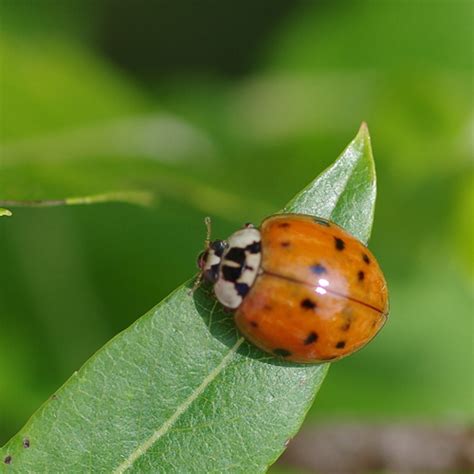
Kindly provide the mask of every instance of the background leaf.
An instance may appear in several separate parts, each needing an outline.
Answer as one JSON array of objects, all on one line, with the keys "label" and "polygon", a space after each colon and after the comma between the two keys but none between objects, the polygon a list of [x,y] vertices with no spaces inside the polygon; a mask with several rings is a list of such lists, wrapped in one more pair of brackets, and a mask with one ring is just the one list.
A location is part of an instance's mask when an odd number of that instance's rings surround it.
[{"label": "background leaf", "polygon": [[[202,1],[194,10],[184,1],[133,2],[36,0],[32,2],[0,2],[2,25],[0,35],[0,199],[51,199],[132,190],[148,190],[158,197],[158,206],[143,207],[117,203],[37,209],[2,206],[13,211],[13,218],[0,217],[0,446],[4,445],[59,386],[103,345],[190,277],[191,267],[202,244],[202,215],[212,215],[215,236],[226,236],[247,220],[258,224],[334,161],[334,151],[341,150],[363,117],[370,125],[377,162],[377,212],[370,244],[386,274],[390,289],[392,318],[382,333],[364,350],[333,366],[292,447],[300,453],[309,432],[340,424],[433,424],[454,429],[474,421],[474,374],[472,311],[474,306],[472,246],[473,160],[473,106],[471,33],[472,1],[437,2],[428,8],[423,0],[393,4],[371,0],[347,0],[343,2],[235,2],[230,15],[228,5]],[[157,126],[166,118],[176,120],[197,139],[180,148],[187,135]],[[287,466],[288,472],[301,461],[293,458]]]},{"label": "background leaf", "polygon": [[[277,360],[249,345],[237,334],[231,317],[220,309],[208,287],[202,287],[190,298],[187,285],[183,285],[139,320],[108,343],[57,391],[2,450],[4,465],[13,471],[60,472],[122,472],[130,468],[136,471],[182,472],[191,469],[196,472],[263,472],[282,452],[286,443],[297,431],[327,371],[328,364],[305,366]],[[342,226],[350,225],[353,233],[363,239],[369,235],[375,195],[375,177],[367,127],[362,126],[357,136],[333,166],[297,196],[285,209],[289,212],[310,213],[332,219]],[[365,218],[355,223],[349,211],[354,206],[366,210]]]},{"label": "background leaf", "polygon": [[[0,36],[1,68],[10,74],[0,74],[0,93],[2,100],[0,128],[0,200],[58,200],[73,196],[105,195],[133,193],[137,190],[149,193],[146,200],[152,195],[175,195],[177,186],[186,186],[192,194],[220,192],[210,187],[203,192],[204,185],[187,178],[179,165],[189,166],[191,161],[202,166],[211,160],[215,153],[214,146],[207,134],[189,123],[150,105],[151,99],[130,79],[116,74],[116,70],[98,59],[89,51],[70,41],[58,42],[44,36],[33,44],[3,31]],[[250,204],[232,194],[221,191],[223,198],[237,203],[240,208]],[[209,199],[202,199],[206,212],[219,214],[219,207],[211,205]],[[136,203],[133,198],[122,200]],[[34,83],[29,82],[35,76]]]}]

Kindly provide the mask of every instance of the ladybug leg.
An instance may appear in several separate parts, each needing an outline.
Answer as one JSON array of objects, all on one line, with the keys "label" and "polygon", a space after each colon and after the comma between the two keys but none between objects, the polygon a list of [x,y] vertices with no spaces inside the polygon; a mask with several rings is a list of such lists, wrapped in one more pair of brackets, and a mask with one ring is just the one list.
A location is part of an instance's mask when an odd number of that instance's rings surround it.
[{"label": "ladybug leg", "polygon": [[[204,242],[204,246],[205,250],[209,249],[211,241],[211,218],[207,216],[204,221],[206,228],[206,237]],[[191,297],[201,284],[203,279],[204,273],[202,268],[200,266],[200,271],[197,276],[192,287],[188,292]]]},{"label": "ladybug leg", "polygon": [[188,291],[189,296],[192,296],[199,287],[201,284],[203,280],[203,273],[202,271],[198,273],[193,285]]}]

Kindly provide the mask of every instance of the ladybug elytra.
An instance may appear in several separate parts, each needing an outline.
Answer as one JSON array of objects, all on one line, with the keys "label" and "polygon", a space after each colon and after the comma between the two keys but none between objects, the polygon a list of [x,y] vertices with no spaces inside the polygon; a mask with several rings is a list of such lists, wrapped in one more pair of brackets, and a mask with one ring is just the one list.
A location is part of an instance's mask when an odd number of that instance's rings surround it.
[{"label": "ladybug elytra", "polygon": [[225,307],[233,311],[236,325],[245,338],[266,352],[295,362],[314,363],[335,360],[348,355],[367,344],[383,326],[388,316],[388,292],[383,274],[375,258],[365,245],[336,224],[325,219],[299,214],[278,214],[265,219],[258,229],[249,224],[234,233],[226,240],[207,241],[206,250],[198,257],[198,264],[203,278],[213,283],[215,296]]}]

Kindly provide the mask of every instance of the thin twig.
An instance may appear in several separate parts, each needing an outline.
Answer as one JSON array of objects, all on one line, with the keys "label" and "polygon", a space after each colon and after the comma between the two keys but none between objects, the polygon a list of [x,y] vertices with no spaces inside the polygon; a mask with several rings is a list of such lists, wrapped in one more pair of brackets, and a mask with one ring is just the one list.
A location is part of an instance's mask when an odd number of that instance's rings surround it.
[{"label": "thin twig", "polygon": [[72,197],[61,199],[33,200],[0,200],[0,206],[9,207],[52,207],[66,205],[85,205],[108,202],[125,202],[145,206],[150,205],[154,199],[153,193],[146,191],[120,191],[86,196]]}]

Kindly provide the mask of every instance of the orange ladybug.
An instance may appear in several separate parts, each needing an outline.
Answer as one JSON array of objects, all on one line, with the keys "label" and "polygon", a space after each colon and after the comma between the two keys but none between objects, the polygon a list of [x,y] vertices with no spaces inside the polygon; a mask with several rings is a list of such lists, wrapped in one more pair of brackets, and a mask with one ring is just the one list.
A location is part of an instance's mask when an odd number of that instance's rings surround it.
[{"label": "orange ladybug", "polygon": [[202,277],[213,283],[215,296],[225,307],[234,311],[236,325],[242,334],[260,349],[287,360],[304,363],[315,363],[335,360],[351,354],[369,342],[383,326],[388,316],[388,292],[383,274],[374,256],[361,242],[334,223],[321,218],[298,214],[281,214],[266,218],[258,229],[249,224],[233,234],[226,240],[206,241],[206,250],[199,255],[198,262]]}]

